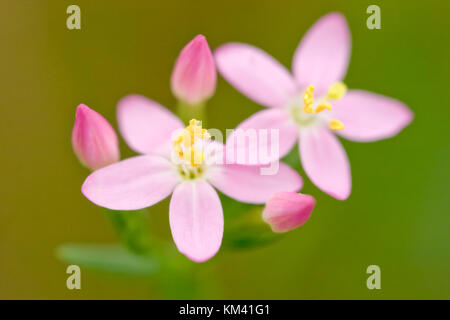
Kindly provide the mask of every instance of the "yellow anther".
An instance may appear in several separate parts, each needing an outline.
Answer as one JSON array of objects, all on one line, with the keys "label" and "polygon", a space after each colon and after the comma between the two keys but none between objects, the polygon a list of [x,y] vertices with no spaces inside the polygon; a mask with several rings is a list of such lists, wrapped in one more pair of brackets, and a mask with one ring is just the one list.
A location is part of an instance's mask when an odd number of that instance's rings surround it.
[{"label": "yellow anther", "polygon": [[183,137],[180,133],[180,135],[178,135],[176,139],[174,141],[174,148],[177,144],[178,145],[183,141]]},{"label": "yellow anther", "polygon": [[312,108],[314,101],[314,95],[313,97],[314,91],[314,86],[312,85],[308,85],[303,95],[303,100],[304,104],[303,111],[307,113],[313,113],[313,109]]},{"label": "yellow anther", "polygon": [[188,128],[190,127],[185,128],[181,134],[180,133],[182,143],[184,148],[188,148],[193,144],[195,140],[195,135],[194,137]]},{"label": "yellow anther", "polygon": [[193,152],[191,156],[191,162],[192,160],[193,158],[193,162],[192,165],[195,166],[201,165],[204,160],[205,157],[203,152],[198,151],[196,148],[193,148]]},{"label": "yellow anther", "polygon": [[331,85],[327,94],[327,98],[330,99],[341,99],[345,94],[347,90],[347,86],[342,82],[337,82]]},{"label": "yellow anther", "polygon": [[202,129],[202,134],[201,132],[202,136],[202,139],[209,139],[211,137],[209,133],[208,134],[207,129]]},{"label": "yellow anther", "polygon": [[188,162],[193,166],[198,166],[203,162],[204,158],[204,154],[200,151],[194,146],[197,139],[209,139],[210,136],[206,129],[202,129],[200,122],[194,119],[189,121],[189,125],[175,138],[174,143],[174,152],[179,158]]},{"label": "yellow anther", "polygon": [[196,166],[201,165],[204,159],[204,154],[196,148],[194,146],[190,148],[189,147],[189,152],[184,153],[182,158],[186,161],[191,163],[192,166]]},{"label": "yellow anther", "polygon": [[177,155],[181,158],[183,155],[183,151],[180,145],[181,144],[178,144],[174,143],[174,150]]},{"label": "yellow anther", "polygon": [[330,120],[329,124],[329,128],[332,130],[343,130],[344,128],[344,124],[340,121],[335,119],[331,119],[333,120]]},{"label": "yellow anther", "polygon": [[307,113],[311,114],[315,112],[314,111],[311,106],[307,106],[305,105],[303,109],[304,112]]},{"label": "yellow anther", "polygon": [[330,110],[332,109],[332,105],[329,102],[325,101],[321,103],[316,107],[315,113],[319,113],[325,110],[325,109]]}]

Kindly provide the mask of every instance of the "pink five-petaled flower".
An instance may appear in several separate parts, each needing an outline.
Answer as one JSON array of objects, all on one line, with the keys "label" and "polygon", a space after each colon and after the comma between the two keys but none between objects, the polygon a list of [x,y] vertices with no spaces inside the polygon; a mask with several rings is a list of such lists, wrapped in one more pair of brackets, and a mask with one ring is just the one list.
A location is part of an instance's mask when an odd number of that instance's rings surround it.
[{"label": "pink five-petaled flower", "polygon": [[316,202],[313,196],[291,192],[281,192],[273,195],[268,201],[263,212],[263,220],[269,224],[274,232],[286,232],[301,226],[308,220],[312,212]]},{"label": "pink five-petaled flower", "polygon": [[93,171],[116,162],[120,160],[120,154],[117,135],[111,125],[100,114],[81,103],[77,108],[76,113],[76,117],[74,127],[72,133],[72,145],[74,151],[81,163]]},{"label": "pink five-petaled flower", "polygon": [[176,61],[171,78],[171,86],[173,94],[179,99],[191,105],[196,105],[211,97],[215,91],[217,79],[217,74],[213,56],[204,35],[198,35],[184,47]]},{"label": "pink five-petaled flower", "polygon": [[[89,200],[98,205],[115,210],[134,210],[150,206],[162,200],[171,194],[169,218],[172,235],[178,250],[193,261],[201,262],[213,257],[220,247],[223,234],[223,213],[219,198],[212,185],[228,196],[243,202],[254,203],[264,203],[274,193],[284,191],[298,191],[302,186],[302,180],[296,171],[281,163],[277,175],[260,175],[260,166],[229,165],[211,162],[203,158],[209,156],[195,149],[195,140],[206,137],[207,133],[199,126],[199,122],[192,120],[186,129],[181,121],[169,111],[157,103],[141,96],[133,95],[122,99],[118,106],[118,119],[120,131],[131,149],[146,155],[137,156],[103,168],[93,173],[87,178],[82,187],[82,192]],[[195,137],[189,144],[185,138],[190,136]],[[193,158],[185,158],[189,154],[194,154]]]},{"label": "pink five-petaled flower", "polygon": [[349,162],[345,151],[333,131],[342,137],[355,141],[373,141],[394,136],[412,121],[413,114],[403,103],[387,97],[361,90],[346,90],[345,85],[341,82],[345,75],[349,61],[351,45],[350,33],[345,19],[340,13],[332,13],[323,17],[311,27],[298,46],[293,59],[293,77],[284,67],[268,54],[257,48],[246,44],[234,43],[226,44],[215,50],[215,58],[219,72],[237,89],[250,98],[271,109],[258,112],[240,124],[237,129],[279,129],[279,157],[286,155],[299,139],[299,153],[304,170],[315,185],[328,194],[340,200],[347,199],[351,191],[351,176]]}]

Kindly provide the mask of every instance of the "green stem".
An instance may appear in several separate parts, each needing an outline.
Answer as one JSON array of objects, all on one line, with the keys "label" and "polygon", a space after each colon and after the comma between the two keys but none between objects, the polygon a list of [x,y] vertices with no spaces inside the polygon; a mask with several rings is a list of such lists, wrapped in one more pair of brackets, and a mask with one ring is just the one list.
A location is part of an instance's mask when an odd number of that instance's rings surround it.
[{"label": "green stem", "polygon": [[206,107],[206,103],[202,103],[197,105],[190,105],[182,101],[178,101],[177,110],[177,114],[184,123],[187,124],[191,119],[195,119],[201,121],[204,128],[206,125],[206,111],[205,113]]},{"label": "green stem", "polygon": [[146,209],[141,209],[143,210],[124,212],[120,211],[106,210],[106,213],[119,237],[123,245],[132,252],[136,254],[146,254],[152,251],[155,244],[148,229],[148,218]]},{"label": "green stem", "polygon": [[145,209],[137,211],[129,211],[125,212],[121,211],[106,210],[106,214],[110,220],[124,247],[134,254],[144,256],[148,256],[158,261],[161,271],[158,276],[156,281],[160,283],[164,298],[173,299],[195,299],[199,293],[197,273],[195,271],[195,263],[182,256],[173,245],[168,245],[153,238],[150,233],[148,227],[148,211]]}]

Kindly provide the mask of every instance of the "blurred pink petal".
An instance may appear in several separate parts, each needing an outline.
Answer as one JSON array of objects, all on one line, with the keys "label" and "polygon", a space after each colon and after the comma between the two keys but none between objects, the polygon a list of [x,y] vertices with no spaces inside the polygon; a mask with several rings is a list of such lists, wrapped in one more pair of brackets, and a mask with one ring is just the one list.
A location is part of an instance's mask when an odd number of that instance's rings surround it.
[{"label": "blurred pink petal", "polygon": [[273,195],[268,201],[263,212],[263,220],[269,224],[274,232],[286,232],[301,226],[308,220],[312,212],[316,202],[313,196],[291,192],[281,192]]},{"label": "blurred pink petal", "polygon": [[173,238],[178,250],[192,260],[198,262],[206,261],[215,255],[219,249],[222,241],[224,224],[222,207],[218,196],[216,192],[208,183],[203,180],[192,181],[184,182],[176,187],[173,193],[170,203],[170,210],[169,214],[170,226]]},{"label": "blurred pink petal", "polygon": [[208,175],[208,181],[220,191],[230,197],[239,201],[250,203],[265,203],[271,195],[277,192],[288,191],[299,191],[303,185],[302,179],[298,173],[283,163],[279,162],[279,167],[276,173],[269,175],[261,175],[260,166],[232,165],[226,165],[215,168]]},{"label": "blurred pink petal", "polygon": [[374,141],[391,137],[397,134],[413,120],[413,114],[408,107],[401,102],[397,100],[370,92],[359,90],[350,90],[342,99],[334,102],[333,105],[332,116],[344,123],[344,130],[336,131],[340,136],[354,141],[365,142]]},{"label": "blurred pink petal", "polygon": [[326,128],[316,128],[313,130],[305,130],[301,132],[299,144],[299,148],[302,165],[307,175],[315,185],[323,191],[339,200],[345,200],[350,195],[351,189],[351,180],[350,165],[346,153],[337,137]]},{"label": "blurred pink petal", "polygon": [[179,99],[192,105],[196,105],[209,98],[214,94],[217,80],[217,75],[213,57],[207,41],[203,35],[198,35],[184,47],[177,59],[174,68],[171,79],[171,85],[174,95]]},{"label": "blurred pink petal", "polygon": [[269,107],[282,107],[287,106],[288,102],[296,94],[296,86],[292,77],[285,67],[264,51],[250,45],[239,43],[228,43],[216,49],[214,54],[219,72],[229,82],[238,90],[260,104]]},{"label": "blurred pink petal", "polygon": [[320,96],[326,93],[332,83],[343,80],[347,70],[351,52],[351,39],[350,32],[345,17],[339,13],[330,13],[321,18],[310,28],[301,41],[294,55],[293,62],[293,72],[301,90],[304,90],[307,86],[311,84],[315,86],[315,95]]},{"label": "blurred pink petal", "polygon": [[72,145],[75,153],[83,164],[92,170],[98,169],[113,163],[119,161],[120,155],[117,136],[113,128],[100,114],[81,103],[77,108],[75,124],[72,133]]},{"label": "blurred pink petal", "polygon": [[135,151],[142,154],[153,153],[164,155],[170,155],[169,147],[173,132],[178,129],[184,128],[183,123],[173,114],[170,111],[159,104],[140,95],[129,95],[120,100],[118,104],[118,120],[120,132],[129,146]]},{"label": "blurred pink petal", "polygon": [[[233,158],[235,163],[244,164],[256,164],[251,161],[251,155],[255,156],[260,164],[269,163],[279,159],[285,155],[291,150],[298,138],[299,134],[298,126],[293,123],[289,116],[285,111],[277,109],[271,109],[258,112],[242,122],[230,136],[227,140],[227,148],[234,148]],[[245,155],[245,160],[242,162],[237,162],[239,153]],[[277,134],[273,135],[271,130],[277,130]],[[245,130],[243,132],[238,130]]]},{"label": "blurred pink petal", "polygon": [[135,210],[150,206],[166,198],[173,190],[179,179],[172,165],[167,159],[158,156],[144,155],[130,158],[103,168],[96,171],[87,177],[82,187],[82,193],[92,202],[100,206],[115,210]]}]

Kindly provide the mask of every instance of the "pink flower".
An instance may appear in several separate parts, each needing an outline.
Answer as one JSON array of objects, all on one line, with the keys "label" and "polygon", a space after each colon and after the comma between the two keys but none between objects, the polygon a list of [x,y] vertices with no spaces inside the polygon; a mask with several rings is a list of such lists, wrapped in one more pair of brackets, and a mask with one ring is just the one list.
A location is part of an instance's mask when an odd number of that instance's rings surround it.
[{"label": "pink flower", "polygon": [[341,200],[347,199],[351,191],[351,177],[349,161],[344,149],[334,133],[353,141],[374,141],[394,136],[412,121],[414,115],[403,103],[387,97],[361,90],[346,90],[346,86],[341,82],[345,75],[349,61],[351,41],[350,34],[345,18],[340,13],[331,13],[321,18],[305,35],[295,53],[293,61],[293,76],[272,57],[260,49],[246,44],[234,43],[225,44],[215,51],[215,58],[219,71],[234,87],[253,100],[271,109],[258,112],[240,124],[237,129],[259,129],[278,128],[280,137],[279,145],[280,157],[286,155],[299,139],[300,157],[305,171],[314,184],[330,195]]},{"label": "pink flower", "polygon": [[77,108],[75,122],[72,134],[72,146],[81,163],[92,170],[96,170],[116,162],[120,160],[120,155],[117,136],[114,130],[108,122],[100,114],[81,103]]},{"label": "pink flower", "polygon": [[176,61],[171,80],[172,91],[177,98],[191,105],[196,105],[211,97],[215,92],[217,77],[214,60],[211,51],[205,38],[203,35],[198,35],[184,47]]},{"label": "pink flower", "polygon": [[[189,126],[184,129],[183,123],[169,111],[157,103],[141,96],[133,95],[122,99],[118,106],[118,118],[120,131],[130,147],[143,155],[131,158],[101,169],[93,173],[87,178],[82,187],[83,194],[91,201],[97,205],[116,210],[134,210],[150,206],[162,200],[171,194],[169,218],[172,235],[178,250],[193,261],[201,262],[213,257],[220,247],[223,233],[223,215],[221,203],[213,186],[223,193],[237,200],[250,203],[263,203],[274,193],[282,191],[298,191],[302,185],[301,177],[289,167],[281,163],[277,175],[260,175],[260,167],[211,163],[210,158],[213,154],[204,153],[197,149],[197,143],[208,138],[208,134],[196,120],[191,120]],[[221,150],[222,145],[211,142],[215,146]]]},{"label": "pink flower", "polygon": [[263,212],[263,220],[269,224],[274,232],[286,232],[301,226],[308,220],[312,212],[316,202],[313,196],[292,192],[279,192],[281,193],[274,194],[268,201]]}]

